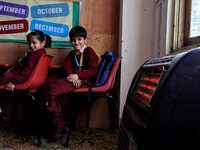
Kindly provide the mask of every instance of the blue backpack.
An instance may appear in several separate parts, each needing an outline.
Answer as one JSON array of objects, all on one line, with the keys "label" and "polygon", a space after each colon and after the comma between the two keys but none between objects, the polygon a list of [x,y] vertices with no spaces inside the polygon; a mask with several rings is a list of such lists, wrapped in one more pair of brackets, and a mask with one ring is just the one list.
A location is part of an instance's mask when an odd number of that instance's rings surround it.
[{"label": "blue backpack", "polygon": [[102,58],[100,63],[98,67],[98,73],[97,71],[96,79],[93,85],[94,86],[102,86],[106,82],[111,70],[114,63],[116,59],[116,55],[112,52],[108,51],[104,53],[101,57]]}]

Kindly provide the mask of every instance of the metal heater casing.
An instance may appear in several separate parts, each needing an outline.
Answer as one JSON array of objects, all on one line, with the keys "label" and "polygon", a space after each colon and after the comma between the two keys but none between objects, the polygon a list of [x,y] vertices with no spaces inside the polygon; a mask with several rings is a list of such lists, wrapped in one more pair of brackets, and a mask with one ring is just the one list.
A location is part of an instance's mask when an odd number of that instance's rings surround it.
[{"label": "metal heater casing", "polygon": [[196,48],[189,51],[160,58],[156,58],[149,60],[143,64],[137,72],[132,81],[128,94],[121,119],[117,131],[117,149],[128,150],[200,150],[200,48]]}]

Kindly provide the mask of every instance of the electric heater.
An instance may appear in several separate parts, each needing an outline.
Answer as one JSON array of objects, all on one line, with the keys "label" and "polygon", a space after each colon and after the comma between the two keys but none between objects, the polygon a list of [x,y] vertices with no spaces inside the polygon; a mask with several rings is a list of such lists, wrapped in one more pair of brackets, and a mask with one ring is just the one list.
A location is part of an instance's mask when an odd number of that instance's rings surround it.
[{"label": "electric heater", "polygon": [[160,58],[155,58],[147,61],[139,68],[132,81],[125,104],[122,116],[117,131],[117,149],[122,150],[200,150],[200,48],[196,48],[185,52]]}]

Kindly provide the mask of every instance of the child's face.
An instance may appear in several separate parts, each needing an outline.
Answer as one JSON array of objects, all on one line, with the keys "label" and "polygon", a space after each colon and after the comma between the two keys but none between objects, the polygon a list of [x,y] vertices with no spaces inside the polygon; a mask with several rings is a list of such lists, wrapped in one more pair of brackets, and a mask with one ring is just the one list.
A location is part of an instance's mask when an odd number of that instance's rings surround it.
[{"label": "child's face", "polygon": [[71,39],[71,43],[74,49],[79,50],[83,47],[86,42],[86,41],[87,40],[82,37],[74,37]]},{"label": "child's face", "polygon": [[38,49],[43,49],[45,44],[45,41],[41,42],[38,40],[36,36],[30,36],[28,39],[29,48],[33,51],[40,50]]}]

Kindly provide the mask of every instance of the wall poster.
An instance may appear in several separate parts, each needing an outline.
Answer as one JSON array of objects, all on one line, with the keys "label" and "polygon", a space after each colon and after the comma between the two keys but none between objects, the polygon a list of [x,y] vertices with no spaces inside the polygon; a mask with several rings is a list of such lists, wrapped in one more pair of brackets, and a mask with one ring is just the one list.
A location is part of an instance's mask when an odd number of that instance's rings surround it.
[{"label": "wall poster", "polygon": [[54,48],[67,48],[71,47],[68,35],[69,30],[74,26],[79,24],[80,6],[80,2],[66,2],[57,0],[23,0],[19,1],[7,0],[0,0],[0,42],[8,42],[27,43],[26,36],[29,32],[35,29],[40,30],[47,34],[51,36],[53,41],[52,46]]}]

